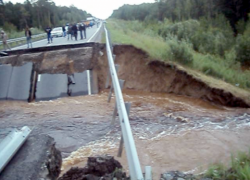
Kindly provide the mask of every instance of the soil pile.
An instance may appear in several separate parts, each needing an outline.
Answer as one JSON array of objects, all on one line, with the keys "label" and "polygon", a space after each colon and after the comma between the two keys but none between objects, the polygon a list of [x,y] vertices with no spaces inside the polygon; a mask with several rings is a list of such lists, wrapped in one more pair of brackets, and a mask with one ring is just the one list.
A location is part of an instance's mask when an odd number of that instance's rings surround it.
[{"label": "soil pile", "polygon": [[110,180],[114,178],[120,179],[124,179],[126,178],[126,174],[122,172],[122,165],[111,156],[107,156],[89,157],[88,158],[87,164],[84,168],[74,167],[73,167],[62,176],[59,180],[98,180],[100,179],[105,180]]}]

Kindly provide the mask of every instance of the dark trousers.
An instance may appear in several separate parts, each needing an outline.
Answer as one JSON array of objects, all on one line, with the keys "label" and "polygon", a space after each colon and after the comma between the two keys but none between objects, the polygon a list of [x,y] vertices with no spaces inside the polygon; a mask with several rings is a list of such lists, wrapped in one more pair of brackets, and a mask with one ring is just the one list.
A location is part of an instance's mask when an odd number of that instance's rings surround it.
[{"label": "dark trousers", "polygon": [[47,34],[47,38],[49,43],[51,41],[52,43],[52,38],[51,34]]},{"label": "dark trousers", "polygon": [[84,30],[84,35],[86,40],[86,30]]},{"label": "dark trousers", "polygon": [[80,33],[81,39],[83,39],[83,35],[81,30]]},{"label": "dark trousers", "polygon": [[75,40],[77,40],[77,31],[74,32]]}]

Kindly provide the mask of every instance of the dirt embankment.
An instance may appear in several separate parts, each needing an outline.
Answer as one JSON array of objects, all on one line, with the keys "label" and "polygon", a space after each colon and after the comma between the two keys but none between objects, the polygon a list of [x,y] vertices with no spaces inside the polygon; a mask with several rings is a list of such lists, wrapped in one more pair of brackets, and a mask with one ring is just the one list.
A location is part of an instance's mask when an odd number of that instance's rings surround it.
[{"label": "dirt embankment", "polygon": [[[150,60],[148,55],[145,52],[130,45],[116,45],[114,48],[114,53],[116,56],[115,63],[120,65],[118,74],[120,79],[125,80],[125,88],[130,89],[140,90],[152,92],[156,92],[173,93],[179,95],[183,95],[201,99],[217,104],[230,107],[237,107],[250,108],[250,100],[244,97],[247,94],[249,95],[250,93],[244,91],[244,96],[243,95],[231,92],[227,89],[221,88],[223,83],[223,87],[229,87],[234,89],[236,88],[231,85],[224,82],[214,79],[215,83],[213,85],[203,82],[202,78],[198,78],[175,65],[173,65],[160,61],[154,60]],[[105,86],[108,69],[108,63],[105,51],[103,56],[99,58],[97,67],[94,68],[98,71],[99,77],[99,86],[102,90]]]}]

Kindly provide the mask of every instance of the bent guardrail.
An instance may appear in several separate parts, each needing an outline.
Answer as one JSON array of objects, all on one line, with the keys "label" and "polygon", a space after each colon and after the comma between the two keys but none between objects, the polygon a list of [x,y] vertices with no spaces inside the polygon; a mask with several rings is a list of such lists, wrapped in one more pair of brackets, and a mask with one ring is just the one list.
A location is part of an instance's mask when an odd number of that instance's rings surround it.
[{"label": "bent guardrail", "polygon": [[130,179],[133,180],[144,180],[143,175],[141,169],[137,152],[130,125],[127,112],[125,106],[124,100],[122,94],[118,78],[115,67],[111,50],[110,45],[107,28],[105,26],[106,42],[106,47],[109,65],[110,70],[110,74],[111,76],[116,99],[117,109],[119,114],[119,118],[121,127],[124,144],[126,151],[127,159],[129,167]]},{"label": "bent guardrail", "polygon": [[6,136],[5,139],[2,140],[0,144],[0,174],[1,172],[11,159],[20,148],[26,140],[31,132],[30,128],[26,126],[25,126],[20,130],[18,130],[16,129]]}]

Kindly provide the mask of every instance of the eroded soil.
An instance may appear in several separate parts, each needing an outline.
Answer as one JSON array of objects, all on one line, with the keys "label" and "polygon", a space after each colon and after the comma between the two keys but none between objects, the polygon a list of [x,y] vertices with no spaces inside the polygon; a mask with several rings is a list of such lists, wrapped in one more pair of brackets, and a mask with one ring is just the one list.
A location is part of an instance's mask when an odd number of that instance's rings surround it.
[{"label": "eroded soil", "polygon": [[[205,100],[217,104],[230,107],[239,107],[250,108],[250,93],[246,91],[233,86],[223,81],[212,78],[192,71],[192,75],[180,66],[170,64],[157,60],[151,60],[145,52],[130,45],[118,45],[114,47],[114,53],[116,56],[115,63],[120,65],[118,74],[121,79],[126,81],[125,88],[151,92],[172,93],[174,94],[188,96]],[[106,54],[101,58],[99,58],[97,67],[96,68],[100,73],[99,77],[100,81],[100,87],[104,89],[105,85],[108,67],[106,56]]]}]

